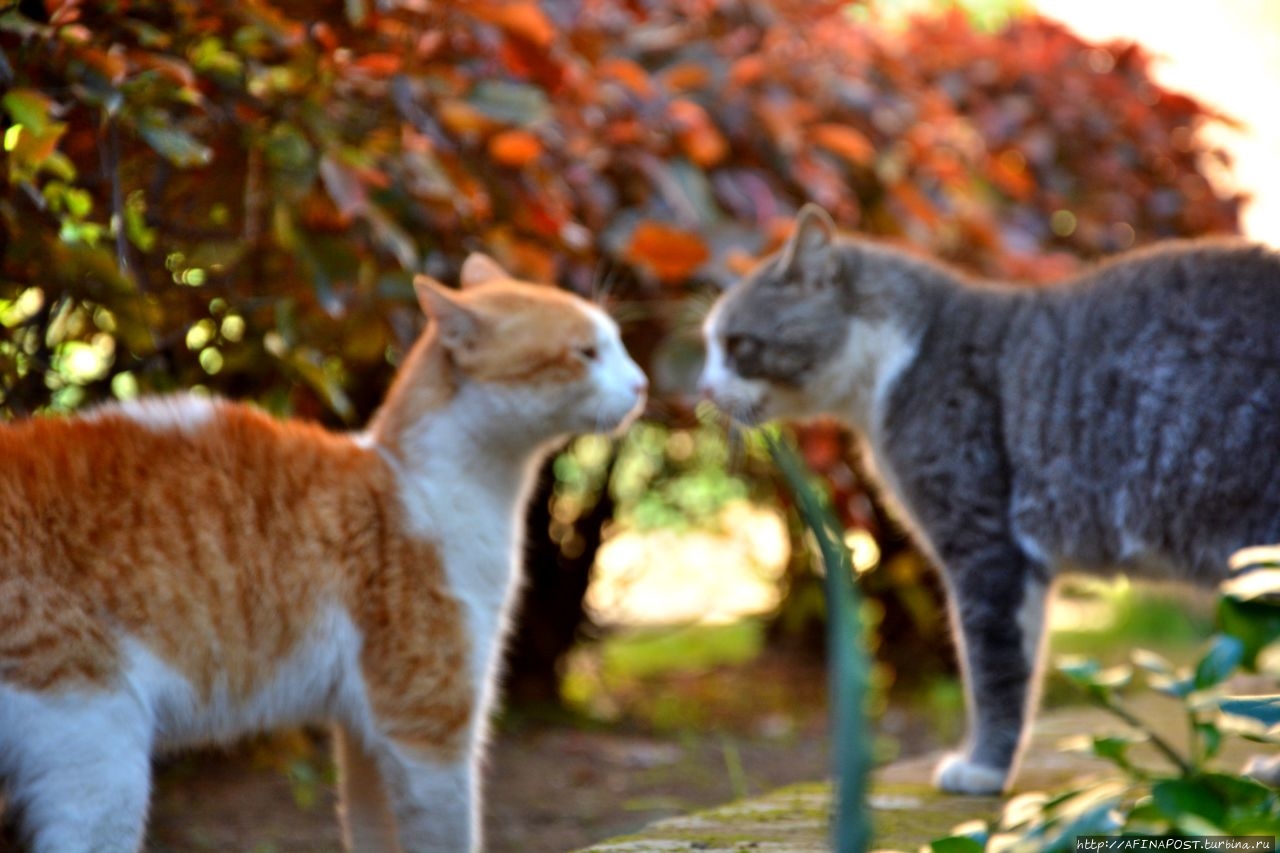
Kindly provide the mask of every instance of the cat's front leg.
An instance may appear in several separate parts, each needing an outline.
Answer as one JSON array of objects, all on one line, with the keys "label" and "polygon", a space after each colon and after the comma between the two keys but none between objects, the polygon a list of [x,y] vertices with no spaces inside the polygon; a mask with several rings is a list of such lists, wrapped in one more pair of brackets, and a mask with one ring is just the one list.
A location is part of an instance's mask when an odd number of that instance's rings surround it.
[{"label": "cat's front leg", "polygon": [[8,805],[17,808],[32,853],[134,853],[142,848],[150,788],[151,718],[134,693],[126,689],[41,694],[0,685],[0,763],[8,780]]},{"label": "cat's front leg", "polygon": [[481,849],[481,834],[475,762],[469,752],[450,757],[426,754],[413,748],[389,742],[383,757],[379,763],[388,792],[400,849],[404,853],[470,853]]},{"label": "cat's front leg", "polygon": [[475,767],[480,754],[466,728],[439,739],[421,739],[420,734],[396,725],[381,725],[363,716],[352,719],[339,718],[334,724],[334,752],[338,770],[339,812],[344,848],[352,853],[473,853],[481,848],[480,815]]},{"label": "cat's front leg", "polygon": [[968,732],[963,750],[942,760],[935,773],[935,785],[942,790],[957,794],[986,795],[1001,793],[1011,780],[1034,706],[1048,586],[1043,575],[1012,546],[986,551],[979,560],[948,564],[947,579],[968,708]]}]

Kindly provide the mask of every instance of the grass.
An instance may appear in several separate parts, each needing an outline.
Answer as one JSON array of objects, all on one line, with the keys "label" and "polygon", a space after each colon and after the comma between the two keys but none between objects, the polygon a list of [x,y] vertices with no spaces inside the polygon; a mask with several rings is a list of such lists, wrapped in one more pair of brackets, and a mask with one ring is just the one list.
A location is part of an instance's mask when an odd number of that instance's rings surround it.
[{"label": "grass", "polygon": [[[1197,658],[1201,645],[1214,631],[1213,596],[1191,588],[1169,585],[1148,585],[1132,584],[1122,579],[1110,582],[1085,578],[1068,578],[1061,586],[1055,620],[1057,624],[1050,637],[1049,652],[1050,661],[1061,655],[1076,655],[1098,660],[1104,667],[1126,663],[1134,649],[1149,649],[1180,665],[1185,665]],[[1046,705],[1080,704],[1080,692],[1059,678],[1046,678],[1044,701]]]},{"label": "grass", "polygon": [[701,672],[720,666],[741,665],[754,659],[763,648],[763,627],[759,619],[745,619],[733,623],[717,625],[692,625],[653,629],[640,629],[617,634],[605,641],[602,657],[605,675],[622,678],[640,678],[671,673]]},{"label": "grass", "polygon": [[1134,647],[1148,647],[1174,658],[1194,655],[1199,644],[1213,632],[1213,595],[1192,589],[1166,585],[1136,585],[1123,580],[1108,582],[1091,579],[1069,578],[1059,591],[1059,612],[1068,618],[1058,618],[1051,640],[1051,651],[1056,654],[1078,654],[1099,657],[1104,663],[1121,662]]}]

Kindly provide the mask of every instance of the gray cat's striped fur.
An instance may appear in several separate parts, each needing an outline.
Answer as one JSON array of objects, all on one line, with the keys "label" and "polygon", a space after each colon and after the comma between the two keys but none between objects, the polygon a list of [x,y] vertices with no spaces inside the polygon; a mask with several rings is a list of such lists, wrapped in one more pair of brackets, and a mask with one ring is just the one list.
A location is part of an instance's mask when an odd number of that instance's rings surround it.
[{"label": "gray cat's striped fur", "polygon": [[856,427],[883,484],[945,577],[965,675],[970,725],[965,747],[940,766],[936,782],[945,790],[969,793],[997,792],[1009,782],[1034,701],[1046,596],[1055,574],[1064,569],[1178,578],[1204,584],[1222,579],[1235,549],[1280,541],[1280,256],[1262,247],[1222,242],[1179,242],[1124,256],[1060,286],[1041,289],[976,282],[942,266],[867,242],[837,237],[826,213],[807,206],[789,245],[719,300],[707,321],[708,362],[702,384],[722,407],[744,421],[834,413]]}]

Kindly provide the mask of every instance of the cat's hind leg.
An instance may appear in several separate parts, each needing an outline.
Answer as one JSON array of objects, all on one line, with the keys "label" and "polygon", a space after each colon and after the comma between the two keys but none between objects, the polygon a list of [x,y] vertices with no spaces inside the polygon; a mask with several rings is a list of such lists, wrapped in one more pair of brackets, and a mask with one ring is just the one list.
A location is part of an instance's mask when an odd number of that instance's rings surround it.
[{"label": "cat's hind leg", "polygon": [[340,815],[345,849],[366,853],[474,853],[482,848],[475,765],[467,754],[452,759],[437,754],[435,749],[423,751],[380,736],[362,742],[350,730],[339,734],[337,749],[340,777]]},{"label": "cat's hind leg", "polygon": [[345,850],[375,853],[398,851],[399,847],[387,791],[377,759],[356,734],[339,725],[334,727],[334,750],[338,773],[339,801],[338,810]]},{"label": "cat's hind leg", "polygon": [[985,555],[984,561],[948,568],[950,601],[965,684],[969,732],[962,752],[945,757],[935,772],[935,786],[946,792],[973,795],[999,794],[1011,781],[1035,703],[1048,583],[1021,554],[1009,547]]},{"label": "cat's hind leg", "polygon": [[137,699],[127,691],[64,692],[46,695],[0,686],[0,771],[8,778],[9,802],[19,813],[23,833],[35,853],[134,853],[142,847],[149,799],[151,774],[150,759],[152,724]]}]

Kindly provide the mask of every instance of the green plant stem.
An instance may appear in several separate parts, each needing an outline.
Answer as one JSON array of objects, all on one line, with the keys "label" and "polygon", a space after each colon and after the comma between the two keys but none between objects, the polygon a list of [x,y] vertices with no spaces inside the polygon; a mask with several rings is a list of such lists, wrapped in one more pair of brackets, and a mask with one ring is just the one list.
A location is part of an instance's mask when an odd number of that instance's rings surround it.
[{"label": "green plant stem", "polygon": [[1185,760],[1172,745],[1125,708],[1117,702],[1103,696],[1095,696],[1095,700],[1105,709],[1129,725],[1138,730],[1146,733],[1152,745],[1156,748],[1186,776],[1194,775],[1196,768]]},{"label": "green plant stem", "polygon": [[1193,710],[1188,709],[1187,713],[1189,728],[1188,753],[1193,770],[1198,771],[1205,761],[1202,755],[1201,739],[1197,727],[1197,718]]},{"label": "green plant stem", "polygon": [[788,442],[766,432],[764,437],[770,453],[794,497],[799,514],[815,536],[824,565],[828,621],[827,632],[832,715],[834,766],[836,780],[833,846],[836,853],[862,853],[871,847],[871,825],[867,803],[868,777],[871,765],[870,735],[865,712],[870,667],[864,641],[859,602],[849,553],[843,542],[839,524],[809,480],[811,476],[795,449]]}]

